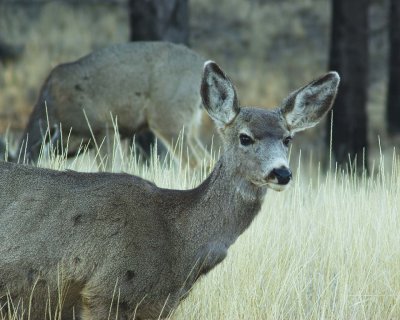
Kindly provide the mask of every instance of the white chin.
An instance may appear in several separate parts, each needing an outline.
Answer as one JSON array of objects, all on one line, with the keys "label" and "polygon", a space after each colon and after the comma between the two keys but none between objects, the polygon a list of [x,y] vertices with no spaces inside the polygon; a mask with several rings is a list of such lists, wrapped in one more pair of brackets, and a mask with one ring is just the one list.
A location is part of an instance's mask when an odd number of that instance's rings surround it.
[{"label": "white chin", "polygon": [[268,183],[267,186],[271,189],[275,191],[276,191],[280,192],[285,190],[288,186],[288,184],[284,185],[273,183]]}]

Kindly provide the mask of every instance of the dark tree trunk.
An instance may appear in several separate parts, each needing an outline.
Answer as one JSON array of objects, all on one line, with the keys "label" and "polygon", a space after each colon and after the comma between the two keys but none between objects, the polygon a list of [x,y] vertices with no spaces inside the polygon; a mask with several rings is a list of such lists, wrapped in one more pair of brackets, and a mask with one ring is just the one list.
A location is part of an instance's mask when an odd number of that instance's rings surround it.
[{"label": "dark tree trunk", "polygon": [[390,2],[389,25],[389,41],[390,45],[389,58],[389,79],[386,114],[387,124],[389,134],[396,135],[400,134],[400,0],[391,0]]},{"label": "dark tree trunk", "polygon": [[178,43],[188,44],[189,36],[188,0],[129,0],[130,20],[130,37],[131,41],[163,40]]},{"label": "dark tree trunk", "polygon": [[13,46],[4,42],[0,39],[0,61],[5,62],[13,61],[19,59],[21,56],[23,52],[23,47],[21,46]]},{"label": "dark tree trunk", "polygon": [[[368,79],[368,10],[369,0],[331,0],[332,6],[332,19],[331,40],[329,69],[339,72],[341,78],[341,82],[333,111],[333,154],[340,167],[348,166],[350,158],[352,164],[356,164],[359,173],[363,167],[367,169],[367,115],[366,111]],[[327,129],[330,133],[330,126],[331,116],[329,116]]]}]

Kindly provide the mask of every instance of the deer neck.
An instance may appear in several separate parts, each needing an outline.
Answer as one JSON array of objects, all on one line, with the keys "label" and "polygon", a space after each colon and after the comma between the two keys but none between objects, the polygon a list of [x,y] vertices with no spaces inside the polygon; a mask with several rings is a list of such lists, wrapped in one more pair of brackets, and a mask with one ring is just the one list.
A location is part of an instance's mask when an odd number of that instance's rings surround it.
[{"label": "deer neck", "polygon": [[184,212],[176,222],[176,231],[179,235],[177,257],[176,261],[183,261],[183,265],[178,266],[174,269],[179,270],[179,274],[190,275],[185,281],[185,285],[182,289],[182,297],[186,294],[197,278],[211,270],[226,257],[228,249],[250,224],[259,211],[266,193],[266,187],[258,187],[241,178],[239,167],[235,168],[229,167],[230,161],[223,155],[208,178],[198,187],[189,191],[188,211],[182,208]]},{"label": "deer neck", "polygon": [[[216,241],[224,242],[228,246],[232,244],[237,238],[250,224],[260,209],[266,193],[266,187],[259,187],[244,179],[240,173],[240,166],[232,167],[231,161],[228,161],[229,154],[225,154],[221,158],[208,178],[195,190],[199,192],[199,196],[196,209],[191,215],[192,225],[196,226],[192,240],[197,238],[201,242],[205,240],[209,242]],[[208,239],[203,239],[206,234]]]}]

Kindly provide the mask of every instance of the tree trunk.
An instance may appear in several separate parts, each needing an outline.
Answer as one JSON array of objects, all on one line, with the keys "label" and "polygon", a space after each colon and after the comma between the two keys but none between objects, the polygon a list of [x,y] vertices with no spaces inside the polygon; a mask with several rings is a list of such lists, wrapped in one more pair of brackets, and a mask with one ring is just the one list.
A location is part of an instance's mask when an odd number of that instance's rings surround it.
[{"label": "tree trunk", "polygon": [[189,38],[188,0],[129,0],[130,20],[130,37],[131,41],[137,41],[160,40],[178,43],[188,44]]},{"label": "tree trunk", "polygon": [[389,23],[389,41],[390,45],[389,54],[389,78],[387,102],[386,116],[387,122],[388,133],[392,135],[400,135],[400,4],[399,0],[391,0],[390,4]]},{"label": "tree trunk", "polygon": [[[368,8],[369,0],[331,0],[332,8],[332,23],[331,36],[330,59],[329,65],[330,69],[339,72],[341,80],[337,98],[333,110],[333,155],[339,166],[344,167],[349,165],[349,159],[357,168],[358,173],[363,168],[367,169],[367,150],[367,115],[366,111],[368,80]],[[330,137],[331,114],[330,114],[327,129]]]}]

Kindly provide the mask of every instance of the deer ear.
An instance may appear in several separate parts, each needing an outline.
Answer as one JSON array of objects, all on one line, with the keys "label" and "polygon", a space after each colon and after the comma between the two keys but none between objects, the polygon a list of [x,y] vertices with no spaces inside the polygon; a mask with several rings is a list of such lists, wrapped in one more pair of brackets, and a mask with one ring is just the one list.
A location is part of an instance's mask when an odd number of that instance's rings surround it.
[{"label": "deer ear", "polygon": [[218,127],[222,128],[231,123],[238,113],[240,109],[239,104],[234,86],[230,79],[225,74],[215,62],[211,61],[207,61],[204,65],[203,75],[200,92],[203,102],[205,108]]},{"label": "deer ear", "polygon": [[334,72],[329,72],[324,76],[299,89],[288,96],[284,101],[280,110],[285,120],[290,131],[295,132],[300,131],[315,126],[321,119],[332,107],[338,88],[340,80],[338,73]]}]

